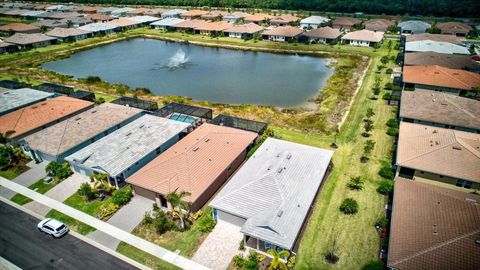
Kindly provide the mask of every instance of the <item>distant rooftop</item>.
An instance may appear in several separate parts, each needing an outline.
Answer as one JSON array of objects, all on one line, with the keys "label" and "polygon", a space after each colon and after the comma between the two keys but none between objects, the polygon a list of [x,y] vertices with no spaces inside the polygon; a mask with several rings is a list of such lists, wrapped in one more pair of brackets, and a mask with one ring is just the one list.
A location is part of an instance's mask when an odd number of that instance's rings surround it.
[{"label": "distant rooftop", "polygon": [[405,52],[428,52],[428,51],[446,54],[460,54],[469,55],[470,53],[466,47],[458,45],[448,42],[428,40],[414,41],[407,41],[405,47]]},{"label": "distant rooftop", "polygon": [[45,99],[53,96],[53,94],[47,93],[40,91],[28,88],[21,88],[23,89],[9,90],[5,91],[7,92],[0,93],[0,114],[4,114],[17,108],[25,106]]}]

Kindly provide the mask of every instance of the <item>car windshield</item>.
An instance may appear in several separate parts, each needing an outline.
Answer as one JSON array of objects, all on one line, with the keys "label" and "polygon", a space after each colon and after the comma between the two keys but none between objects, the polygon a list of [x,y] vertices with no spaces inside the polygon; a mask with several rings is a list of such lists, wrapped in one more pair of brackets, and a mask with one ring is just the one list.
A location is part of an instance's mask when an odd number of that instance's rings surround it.
[{"label": "car windshield", "polygon": [[57,231],[60,231],[64,229],[65,227],[65,225],[61,225],[61,226],[57,228]]}]

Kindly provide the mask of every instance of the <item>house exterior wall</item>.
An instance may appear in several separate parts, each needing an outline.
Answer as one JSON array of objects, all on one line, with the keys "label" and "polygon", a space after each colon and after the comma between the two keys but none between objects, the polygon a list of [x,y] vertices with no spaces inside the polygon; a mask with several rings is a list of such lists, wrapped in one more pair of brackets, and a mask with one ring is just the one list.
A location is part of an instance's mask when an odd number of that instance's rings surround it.
[{"label": "house exterior wall", "polygon": [[427,85],[419,84],[414,84],[415,91],[416,90],[430,90],[448,93],[456,95],[460,95],[461,90],[457,89],[448,88],[444,87]]},{"label": "house exterior wall", "polygon": [[229,37],[234,38],[241,38],[239,39],[243,38],[242,35],[242,33],[235,33],[229,32],[228,35]]},{"label": "house exterior wall", "polygon": [[368,41],[354,40],[345,40],[344,42],[347,44],[357,46],[369,47],[370,46],[374,44]]},{"label": "house exterior wall", "polygon": [[[470,192],[476,189],[480,189],[480,183],[475,183],[477,182],[470,181],[472,184],[471,188],[459,187],[457,186],[457,182],[458,178],[455,178],[432,173],[428,172],[424,172],[419,170],[415,170],[414,179],[414,180],[427,183],[432,184],[440,185],[451,189],[454,189],[462,191]],[[467,181],[469,180],[465,180],[463,181]]]},{"label": "house exterior wall", "polygon": [[480,133],[480,129],[470,128],[452,125],[451,125],[440,123],[415,119],[401,117],[400,120],[402,121],[414,123],[431,126],[445,128],[458,130],[468,132],[476,133]]},{"label": "house exterior wall", "polygon": [[305,30],[311,28],[311,29],[315,29],[321,26],[319,25],[321,24],[315,23],[300,23],[300,28],[304,29]]},{"label": "house exterior wall", "polygon": [[132,189],[133,193],[135,196],[139,196],[144,197],[150,199],[154,201],[156,200],[156,196],[155,192],[145,189],[144,188],[132,185]]}]

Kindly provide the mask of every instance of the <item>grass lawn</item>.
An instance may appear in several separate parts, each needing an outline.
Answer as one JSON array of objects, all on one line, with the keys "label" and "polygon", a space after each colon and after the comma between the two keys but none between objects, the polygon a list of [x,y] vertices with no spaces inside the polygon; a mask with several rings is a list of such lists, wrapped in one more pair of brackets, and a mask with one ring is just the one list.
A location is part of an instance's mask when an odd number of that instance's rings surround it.
[{"label": "grass lawn", "polygon": [[116,251],[142,264],[152,269],[164,270],[181,269],[169,263],[154,256],[128,244],[122,241],[118,246]]},{"label": "grass lawn", "polygon": [[15,178],[21,174],[29,170],[30,168],[22,163],[20,166],[16,166],[12,168],[10,168],[6,170],[0,170],[0,176],[5,178],[11,180]]},{"label": "grass lawn", "polygon": [[[29,189],[33,190],[41,194],[45,193],[54,187],[60,182],[58,181],[54,181],[49,184],[45,184],[42,178],[35,183],[30,186],[29,185]],[[16,203],[20,205],[23,205],[32,201],[31,199],[20,194],[16,194],[15,196],[11,198],[11,201]]]},{"label": "grass lawn", "polygon": [[[84,197],[77,194],[75,194],[65,200],[63,203],[92,216],[96,216],[97,213],[102,205],[105,205],[111,202],[111,197],[103,201],[98,200],[94,200],[90,202],[86,202]],[[76,231],[81,234],[85,235],[95,230],[94,228],[74,219],[55,210],[51,210],[47,215],[47,217],[51,217],[60,220],[66,224],[72,229]]]}]

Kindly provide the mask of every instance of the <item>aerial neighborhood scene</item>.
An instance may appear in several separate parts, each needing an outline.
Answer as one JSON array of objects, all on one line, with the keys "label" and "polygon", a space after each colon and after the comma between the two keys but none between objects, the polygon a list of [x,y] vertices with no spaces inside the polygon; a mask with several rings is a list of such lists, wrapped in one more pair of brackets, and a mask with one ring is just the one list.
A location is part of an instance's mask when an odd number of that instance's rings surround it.
[{"label": "aerial neighborhood scene", "polygon": [[480,1],[458,0],[368,0],[348,1],[320,0],[219,1],[203,0],[77,0],[66,2],[0,1],[0,269],[148,269],[277,270],[295,269],[422,270],[480,270],[480,12]]}]

